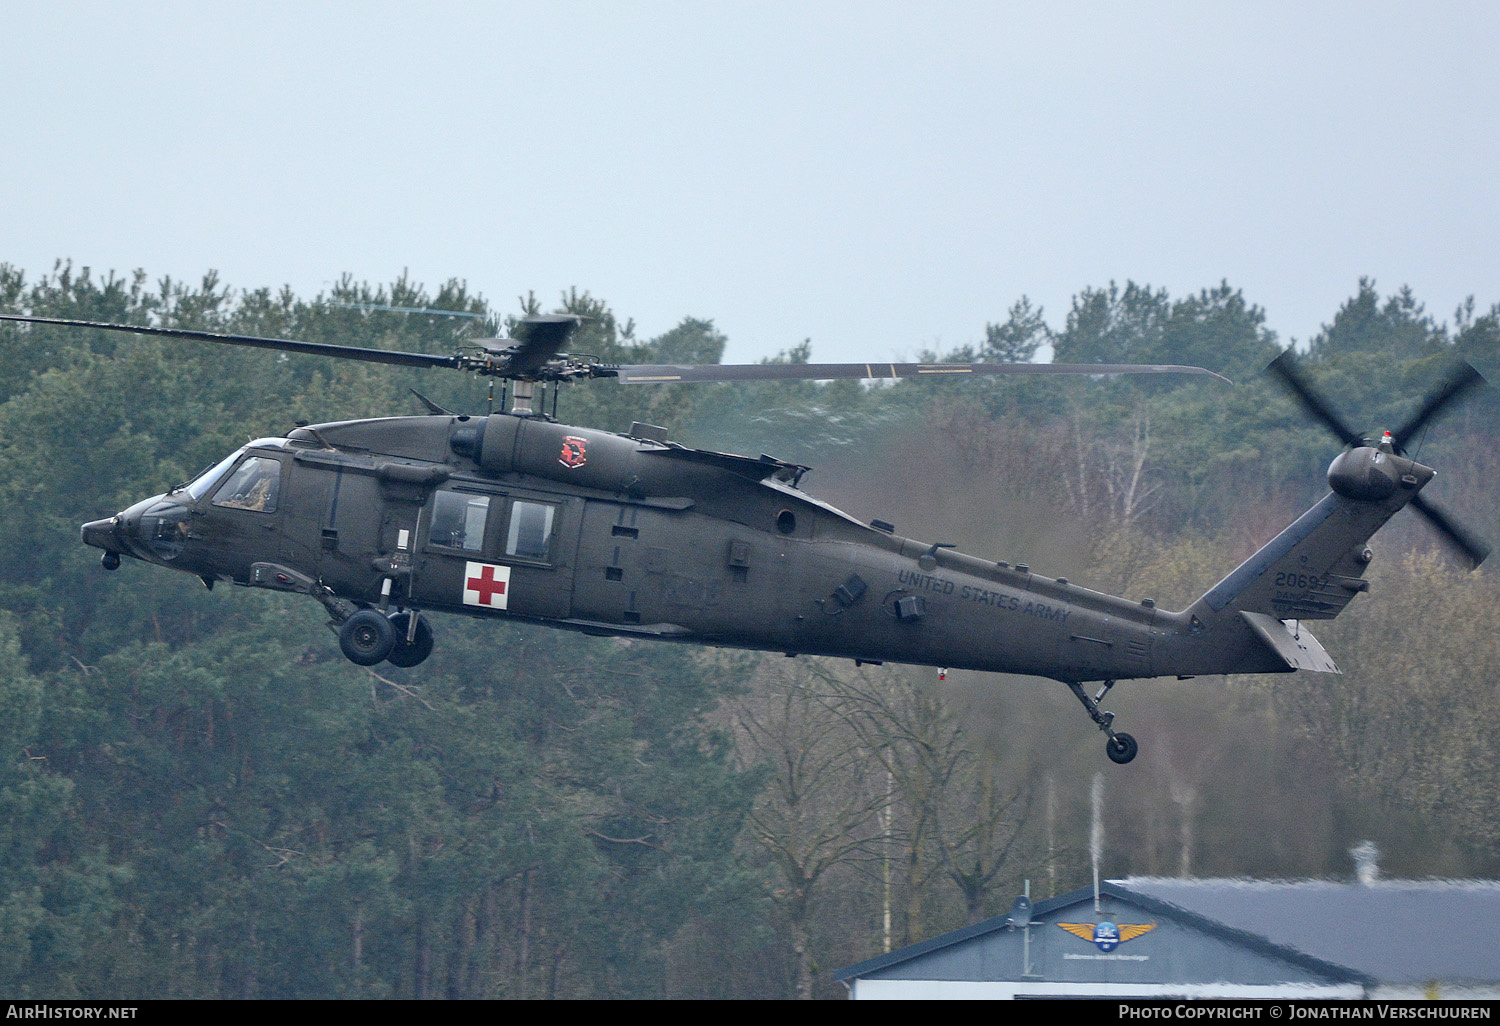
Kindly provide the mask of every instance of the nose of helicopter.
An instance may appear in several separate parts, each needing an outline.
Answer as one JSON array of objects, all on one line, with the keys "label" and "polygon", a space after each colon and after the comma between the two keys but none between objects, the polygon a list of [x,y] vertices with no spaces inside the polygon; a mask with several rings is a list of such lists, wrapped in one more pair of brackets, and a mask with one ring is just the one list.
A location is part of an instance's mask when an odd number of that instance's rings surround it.
[{"label": "nose of helicopter", "polygon": [[110,518],[88,522],[81,526],[81,538],[85,544],[117,554],[125,548],[120,538],[121,517],[117,515]]},{"label": "nose of helicopter", "polygon": [[112,517],[83,524],[80,529],[81,540],[86,544],[104,550],[103,565],[108,569],[118,568],[120,556],[128,554],[151,562],[168,563],[180,553],[186,527],[180,522],[187,517],[187,510],[176,501],[162,494],[136,503]]},{"label": "nose of helicopter", "polygon": [[133,533],[138,519],[138,507],[131,507],[137,513],[127,521],[126,511],[109,518],[88,522],[82,525],[80,531],[82,540],[85,544],[105,550],[100,563],[107,571],[119,569],[122,554],[132,552],[126,537]]}]

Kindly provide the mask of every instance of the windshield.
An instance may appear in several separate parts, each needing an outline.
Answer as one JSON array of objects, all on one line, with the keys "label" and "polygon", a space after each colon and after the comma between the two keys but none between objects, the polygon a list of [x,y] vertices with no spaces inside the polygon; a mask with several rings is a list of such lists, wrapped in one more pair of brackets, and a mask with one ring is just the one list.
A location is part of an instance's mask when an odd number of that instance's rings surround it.
[{"label": "windshield", "polygon": [[252,456],[245,459],[217,491],[213,505],[268,513],[276,511],[279,488],[280,464],[275,458]]},{"label": "windshield", "polygon": [[213,467],[201,475],[187,486],[187,491],[195,501],[201,498],[211,490],[241,455],[245,449],[240,449],[231,454]]}]

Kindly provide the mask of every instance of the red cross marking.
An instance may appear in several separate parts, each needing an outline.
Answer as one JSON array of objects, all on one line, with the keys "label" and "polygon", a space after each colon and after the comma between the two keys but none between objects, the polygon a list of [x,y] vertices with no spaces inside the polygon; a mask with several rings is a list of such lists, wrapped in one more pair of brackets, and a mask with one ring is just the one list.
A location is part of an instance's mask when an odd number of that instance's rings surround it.
[{"label": "red cross marking", "polygon": [[486,565],[482,569],[480,576],[468,578],[466,584],[467,590],[479,593],[479,603],[485,605],[493,605],[493,599],[495,595],[504,595],[506,591],[506,582],[494,579],[495,567]]}]

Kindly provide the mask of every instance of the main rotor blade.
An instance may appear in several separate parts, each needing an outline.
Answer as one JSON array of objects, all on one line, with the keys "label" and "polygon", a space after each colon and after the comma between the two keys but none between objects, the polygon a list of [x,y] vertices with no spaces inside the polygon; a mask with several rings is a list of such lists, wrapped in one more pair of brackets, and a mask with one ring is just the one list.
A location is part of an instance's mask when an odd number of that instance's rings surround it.
[{"label": "main rotor blade", "polygon": [[1404,450],[1407,442],[1430,419],[1437,414],[1447,405],[1469,390],[1487,382],[1479,372],[1466,362],[1461,361],[1451,368],[1443,383],[1430,393],[1419,407],[1401,427],[1392,432],[1394,445],[1398,450]]},{"label": "main rotor blade", "polygon": [[1444,538],[1453,547],[1464,554],[1472,562],[1472,568],[1477,568],[1489,554],[1490,547],[1477,537],[1460,526],[1448,515],[1418,494],[1411,499],[1409,505],[1425,518]]},{"label": "main rotor blade", "polygon": [[874,380],[949,375],[1105,375],[1151,373],[1204,375],[1226,382],[1230,380],[1203,368],[1173,365],[1055,364],[860,363],[852,364],[656,365],[630,365],[602,366],[595,369],[594,376],[615,376],[623,384],[657,384],[687,382],[724,382],[762,380],[815,380],[860,379]]},{"label": "main rotor blade", "polygon": [[283,339],[236,335],[187,329],[165,328],[6,314],[0,314],[0,319],[25,323],[36,323],[206,341],[225,344],[402,366],[425,368],[456,368],[460,366],[458,357],[363,348]]},{"label": "main rotor blade", "polygon": [[1360,445],[1364,440],[1363,435],[1351,428],[1343,420],[1321,396],[1316,394],[1296,365],[1291,350],[1286,350],[1266,368],[1308,411],[1346,445]]},{"label": "main rotor blade", "polygon": [[501,350],[508,356],[507,373],[523,379],[533,375],[560,353],[579,325],[580,318],[570,315],[541,315],[527,318],[517,323],[518,343]]},{"label": "main rotor blade", "polygon": [[440,316],[447,316],[480,320],[487,319],[488,314],[440,309],[353,302],[331,302],[327,304],[334,307],[367,311],[375,311]]}]

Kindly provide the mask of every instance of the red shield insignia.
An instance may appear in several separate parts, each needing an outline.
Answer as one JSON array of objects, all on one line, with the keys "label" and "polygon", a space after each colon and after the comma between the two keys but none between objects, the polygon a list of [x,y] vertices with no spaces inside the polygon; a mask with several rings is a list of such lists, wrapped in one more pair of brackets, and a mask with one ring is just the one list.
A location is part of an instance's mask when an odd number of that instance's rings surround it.
[{"label": "red shield insignia", "polygon": [[587,439],[575,436],[565,436],[559,458],[559,463],[573,470],[586,464],[586,451]]}]

